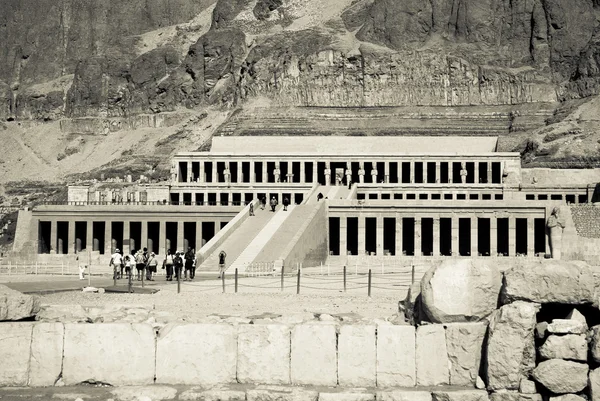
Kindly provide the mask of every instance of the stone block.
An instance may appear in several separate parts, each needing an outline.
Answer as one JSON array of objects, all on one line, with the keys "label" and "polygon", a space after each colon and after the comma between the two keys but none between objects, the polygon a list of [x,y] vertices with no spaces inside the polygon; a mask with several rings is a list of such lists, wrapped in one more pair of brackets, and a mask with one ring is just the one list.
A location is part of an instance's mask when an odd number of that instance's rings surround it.
[{"label": "stone block", "polygon": [[375,326],[364,325],[349,325],[345,326],[341,326],[338,338],[338,381],[340,386],[361,387],[376,387],[376,368],[377,364],[376,351],[376,339]]},{"label": "stone block", "polygon": [[591,353],[592,357],[594,361],[600,363],[600,325],[596,325],[598,326],[593,326],[589,332],[589,339],[590,341],[589,346]]},{"label": "stone block", "polygon": [[205,390],[193,389],[195,388],[185,391],[180,394],[178,399],[184,401],[246,401],[246,391],[235,390],[217,389]]},{"label": "stone block", "polygon": [[525,394],[537,394],[537,390],[536,383],[533,381],[522,377],[519,388],[519,392]]},{"label": "stone block", "polygon": [[588,380],[588,384],[590,393],[590,401],[600,401],[600,368],[595,369],[589,372]]},{"label": "stone block", "polygon": [[585,335],[564,335],[563,336],[553,335],[549,336],[544,343],[538,350],[541,358],[544,360],[553,359],[561,359],[587,362],[588,346]]},{"label": "stone block", "polygon": [[156,382],[167,384],[192,384],[204,386],[210,386],[218,384],[236,383],[237,342],[237,328],[229,325],[219,324],[185,324],[183,325],[167,325],[160,332],[156,347]]},{"label": "stone block", "polygon": [[555,319],[547,326],[548,333],[555,334],[584,334],[588,331],[588,327],[586,323],[577,320],[563,319]]},{"label": "stone block", "polygon": [[14,321],[32,317],[38,313],[40,308],[40,301],[39,297],[25,294],[11,289],[4,285],[0,284],[0,321]]},{"label": "stone block", "polygon": [[2,357],[2,362],[0,365],[0,386],[23,386],[27,385],[32,336],[34,324],[30,323],[0,323],[0,354]]},{"label": "stone block", "polygon": [[518,301],[502,307],[492,315],[489,327],[487,342],[487,361],[486,372],[488,388],[495,391],[502,390],[518,390],[522,378],[527,378],[535,366],[535,357],[534,328],[536,324],[536,315],[540,305]]},{"label": "stone block", "polygon": [[172,387],[152,385],[150,386],[138,386],[118,387],[112,390],[111,393],[117,401],[140,401],[144,399],[151,400],[173,400],[177,395],[177,389]]},{"label": "stone block", "polygon": [[65,333],[63,367],[63,380],[66,385],[74,385],[88,381],[107,383],[114,385],[142,385],[154,383],[155,365],[155,336],[152,326],[145,324],[122,324],[118,323],[96,324],[73,324],[69,323],[65,326]]},{"label": "stone block", "polygon": [[439,265],[432,268],[425,274],[421,282],[422,309],[431,322],[437,323],[470,322],[481,320],[492,313],[498,307],[498,300],[502,285],[502,276],[495,265],[483,259],[454,259],[444,261]]},{"label": "stone block", "polygon": [[432,400],[435,401],[488,401],[488,395],[487,391],[483,390],[457,390],[453,391],[452,390],[448,391],[432,391]]},{"label": "stone block", "polygon": [[448,385],[450,380],[449,363],[446,343],[445,330],[442,325],[425,325],[417,328],[416,335],[416,364],[417,386],[424,386]]},{"label": "stone block", "polygon": [[456,323],[446,325],[446,344],[448,352],[448,357],[451,363],[450,370],[450,384],[453,386],[475,386],[480,371],[481,359],[483,344],[487,328],[487,323]]},{"label": "stone block", "polygon": [[375,401],[375,394],[371,393],[347,392],[320,392],[318,400],[321,401]]},{"label": "stone block", "polygon": [[40,309],[36,316],[36,320],[42,322],[80,323],[88,322],[88,312],[80,305],[51,305],[45,304],[41,305]]},{"label": "stone block", "polygon": [[29,379],[29,386],[35,387],[52,386],[56,383],[62,371],[64,335],[64,325],[61,323],[36,323],[33,328],[33,334],[31,346],[30,368]]},{"label": "stone block", "polygon": [[317,391],[290,387],[269,387],[265,388],[260,388],[246,391],[246,401],[317,401],[319,394]]},{"label": "stone block", "polygon": [[508,303],[519,300],[540,303],[586,304],[594,302],[594,276],[589,266],[584,263],[580,263],[552,260],[548,260],[541,263],[535,262],[534,266],[527,264],[510,269],[504,273],[503,302]]},{"label": "stone block", "polygon": [[555,394],[559,394],[576,393],[582,391],[587,385],[589,368],[587,364],[557,359],[554,359],[542,362],[532,371],[532,377],[539,383]]},{"label": "stone block", "polygon": [[390,391],[381,391],[377,392],[376,397],[376,401],[432,401],[432,394],[427,391],[396,390]]},{"label": "stone block", "polygon": [[333,386],[337,385],[337,364],[336,329],[334,325],[312,324],[296,325],[292,330],[291,353],[291,378],[292,384],[301,385],[324,385]]},{"label": "stone block", "polygon": [[396,326],[380,325],[377,330],[377,387],[411,387],[416,385],[416,331],[414,326]]},{"label": "stone block", "polygon": [[577,395],[573,394],[565,394],[567,395],[558,396],[549,398],[550,401],[587,401],[587,399]]},{"label": "stone block", "polygon": [[239,325],[238,337],[237,379],[240,383],[269,384],[290,384],[290,327],[283,325]]},{"label": "stone block", "polygon": [[543,401],[541,394],[522,394],[518,392],[514,391],[503,391],[505,392],[492,393],[489,397],[490,401]]}]

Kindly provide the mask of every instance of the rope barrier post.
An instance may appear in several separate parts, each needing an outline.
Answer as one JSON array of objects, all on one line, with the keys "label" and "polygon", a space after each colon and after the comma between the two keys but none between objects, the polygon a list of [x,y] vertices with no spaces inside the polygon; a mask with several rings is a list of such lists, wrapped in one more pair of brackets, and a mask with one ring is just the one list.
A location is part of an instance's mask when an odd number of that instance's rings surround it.
[{"label": "rope barrier post", "polygon": [[411,269],[411,285],[413,285],[415,281],[415,269],[414,264],[412,264]]},{"label": "rope barrier post", "polygon": [[236,268],[235,271],[235,293],[239,292],[238,291],[238,268]]},{"label": "rope barrier post", "polygon": [[297,272],[297,295],[301,294],[300,293],[300,287],[301,273],[299,269]]},{"label": "rope barrier post", "polygon": [[281,273],[281,292],[285,291],[284,290],[284,267],[282,264]]},{"label": "rope barrier post", "polygon": [[347,290],[346,274],[347,272],[346,265],[344,265],[343,268],[343,282],[344,292],[348,291]]},{"label": "rope barrier post", "polygon": [[[181,283],[180,278],[181,274],[181,270],[176,270],[177,282],[177,292],[179,295],[181,288]],[[179,267],[174,267],[175,269],[179,269]]]},{"label": "rope barrier post", "polygon": [[114,263],[113,266],[113,284],[115,288],[117,285],[117,267]]},{"label": "rope barrier post", "polygon": [[128,292],[130,293],[134,292],[132,290],[132,276],[131,271],[128,276]]},{"label": "rope barrier post", "polygon": [[222,275],[221,274],[222,286],[222,293],[225,293],[226,292],[225,287],[225,278],[224,271]]},{"label": "rope barrier post", "polygon": [[369,269],[368,274],[368,296],[370,299],[371,295],[371,291],[372,275],[371,269]]},{"label": "rope barrier post", "polygon": [[142,288],[146,287],[144,285],[144,280],[145,272],[146,268],[144,268],[146,267],[142,268],[141,273],[141,284]]}]

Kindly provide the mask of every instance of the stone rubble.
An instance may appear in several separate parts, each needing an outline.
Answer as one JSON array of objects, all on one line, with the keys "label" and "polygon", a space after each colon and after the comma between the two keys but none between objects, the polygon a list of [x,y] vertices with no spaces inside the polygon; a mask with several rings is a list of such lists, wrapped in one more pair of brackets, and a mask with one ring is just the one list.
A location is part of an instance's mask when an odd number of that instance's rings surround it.
[{"label": "stone rubble", "polygon": [[4,285],[0,284],[0,321],[15,321],[33,317],[39,312],[40,306],[40,297],[29,295],[11,289]]}]

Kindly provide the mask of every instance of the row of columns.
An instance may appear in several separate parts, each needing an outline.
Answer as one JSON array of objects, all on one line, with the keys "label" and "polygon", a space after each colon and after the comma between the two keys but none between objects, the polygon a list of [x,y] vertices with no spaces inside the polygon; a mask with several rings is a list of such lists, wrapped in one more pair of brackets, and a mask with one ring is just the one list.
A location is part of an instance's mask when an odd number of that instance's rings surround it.
[{"label": "row of columns", "polygon": [[[470,256],[477,256],[479,247],[478,242],[478,217],[451,216],[451,223],[451,249],[453,255],[458,255],[459,245],[459,219],[464,218],[470,219]],[[490,231],[489,235],[490,247],[490,256],[498,255],[498,231],[497,218],[482,216],[490,221]],[[516,217],[508,217],[508,237],[509,251],[508,256],[516,256],[517,252],[516,233]],[[401,255],[403,248],[403,234],[402,223],[405,216],[397,214],[395,218],[395,255]],[[420,256],[422,247],[422,217],[416,217],[414,221],[414,256]],[[376,227],[376,255],[384,255],[384,217],[378,216]],[[358,254],[366,254],[366,217],[358,217]],[[534,218],[530,217],[527,220],[527,256],[535,256],[535,235]],[[433,222],[433,256],[440,256],[440,217],[434,217]],[[340,253],[344,254],[348,252],[347,239],[347,218],[343,216],[340,220],[339,238],[340,242]]]},{"label": "row of columns", "polygon": [[[224,177],[224,182],[247,183],[256,183],[256,163],[262,163],[261,182],[266,183],[268,179],[267,161],[245,161],[241,160],[233,161],[208,161],[195,162],[191,160],[185,162],[180,162],[179,175],[182,170],[181,166],[186,164],[186,180],[182,180],[180,175],[176,178],[178,182],[199,182],[203,183],[208,181],[205,176],[205,163],[212,163],[210,182],[214,183],[218,182],[218,174],[222,173]],[[292,182],[293,174],[293,163],[299,163],[300,173],[299,183],[314,183],[318,181],[318,161],[307,162],[303,161],[289,161],[284,162],[276,161],[272,171],[275,182]],[[392,183],[402,182],[402,162],[384,161],[384,183]],[[369,171],[365,171],[365,161],[358,161],[359,167],[356,173],[359,178],[359,183],[364,183],[366,174],[372,175],[371,183],[378,183],[379,170],[375,167]],[[441,181],[441,163],[447,164],[449,182],[452,182],[454,175],[454,166],[456,162],[451,161],[445,162],[435,161],[435,173],[433,183]],[[423,183],[428,183],[428,162],[409,161],[410,183],[415,183],[415,164],[420,162],[423,172]],[[346,162],[344,172],[345,183],[348,183],[355,172],[351,162]],[[325,161],[325,184],[331,183],[332,174],[331,161]],[[480,183],[480,173],[479,162],[468,162],[474,163],[473,176],[473,183]],[[466,182],[467,173],[466,162],[460,162],[460,175],[462,182]],[[395,164],[398,178],[395,182],[390,181],[390,164]],[[487,169],[487,183],[492,181],[492,162],[485,161]],[[312,181],[306,181],[306,163],[312,164]],[[249,178],[244,181],[243,163],[249,163]],[[287,163],[287,177],[283,177],[281,173],[281,163]],[[231,181],[233,164],[236,163],[237,181]],[[219,162],[224,163],[225,167],[220,173],[217,168]],[[198,166],[199,177],[194,176],[194,163]],[[377,162],[371,162],[372,166],[377,166]],[[502,168],[501,162],[493,162],[497,164]]]},{"label": "row of columns", "polygon": [[[84,249],[99,251],[98,246],[100,245],[93,243],[100,237],[98,233],[94,233],[94,221],[59,221],[68,225],[67,238],[59,238],[58,231],[58,226],[59,220],[50,220],[50,253],[62,253],[64,245],[63,241],[67,240],[67,254],[75,253]],[[135,250],[143,248],[149,248],[149,244],[152,240],[149,236],[149,232],[148,227],[149,223],[158,223],[158,249],[159,253],[163,253],[169,246],[169,240],[166,229],[167,221],[158,221],[154,222],[142,221],[122,221],[123,225],[122,242],[122,250],[124,254],[129,253],[133,250],[130,245],[132,239],[131,230],[131,223],[141,223],[140,244],[135,244]],[[186,245],[198,250],[203,246],[203,233],[201,221],[191,221],[189,222],[177,221],[177,231],[176,240],[178,248],[183,250],[186,239],[184,235],[184,224],[195,224],[195,243]],[[112,227],[113,221],[104,221],[104,253],[109,254],[114,251],[116,238],[113,236]],[[86,239],[85,244],[79,243],[76,237],[76,231],[75,227],[76,223],[86,223]],[[219,231],[222,225],[227,223],[227,221],[217,220],[214,223],[214,228],[213,235]],[[206,238],[207,242],[211,238]]]}]

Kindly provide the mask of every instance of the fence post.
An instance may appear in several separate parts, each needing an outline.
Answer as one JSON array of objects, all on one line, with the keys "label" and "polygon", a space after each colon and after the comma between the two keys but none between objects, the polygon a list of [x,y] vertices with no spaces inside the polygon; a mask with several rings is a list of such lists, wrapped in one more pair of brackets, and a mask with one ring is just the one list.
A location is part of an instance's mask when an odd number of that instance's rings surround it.
[{"label": "fence post", "polygon": [[235,271],[235,293],[239,292],[238,291],[238,268],[236,268]]},{"label": "fence post", "polygon": [[415,280],[415,268],[413,263],[411,266],[411,285],[413,285]]},{"label": "fence post", "polygon": [[132,277],[131,270],[128,276],[128,292],[131,293],[133,292],[132,287]]},{"label": "fence post", "polygon": [[343,267],[343,282],[344,292],[346,292],[347,288],[346,275],[347,269],[345,264]]},{"label": "fence post", "polygon": [[222,284],[222,293],[225,293],[226,292],[225,287],[225,276],[224,271],[222,275],[221,274]]},{"label": "fence post", "polygon": [[282,264],[281,275],[281,292],[285,291],[284,290],[284,267]]},{"label": "fence post", "polygon": [[[177,270],[177,291],[178,295],[180,293],[181,283],[180,281],[181,271],[179,271]],[[178,267],[175,268],[178,269],[180,268]]]},{"label": "fence post", "polygon": [[145,268],[146,267],[142,268],[141,273],[141,283],[143,289],[144,287],[144,280],[145,272]]},{"label": "fence post", "polygon": [[118,286],[117,285],[117,267],[113,262],[113,275],[114,287]]},{"label": "fence post", "polygon": [[371,275],[372,275],[371,269],[369,269],[368,274],[368,297],[371,297],[371,287],[372,279]]},{"label": "fence post", "polygon": [[297,295],[301,294],[300,293],[300,287],[301,273],[299,269],[297,272]]}]

